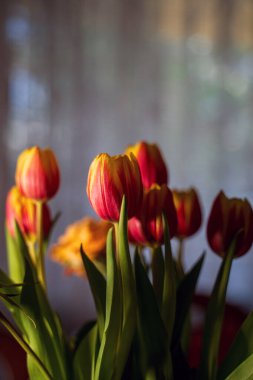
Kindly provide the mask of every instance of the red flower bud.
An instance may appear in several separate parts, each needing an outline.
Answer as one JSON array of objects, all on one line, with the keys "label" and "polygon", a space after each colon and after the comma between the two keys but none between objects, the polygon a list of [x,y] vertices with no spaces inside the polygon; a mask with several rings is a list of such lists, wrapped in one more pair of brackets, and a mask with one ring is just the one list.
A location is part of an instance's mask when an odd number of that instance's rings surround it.
[{"label": "red flower bud", "polygon": [[160,185],[168,183],[168,177],[167,168],[161,153],[157,145],[155,144],[150,144],[142,141],[133,146],[129,146],[126,151],[126,154],[133,153],[137,160],[140,168],[142,179],[143,185],[145,188],[149,188],[156,183]]},{"label": "red flower bud", "polygon": [[128,236],[129,240],[131,243],[144,246],[148,244],[147,238],[145,235],[143,231],[142,224],[139,218],[137,217],[132,217],[128,222]]},{"label": "red flower bud", "polygon": [[98,215],[103,219],[115,221],[119,220],[120,211],[123,195],[126,196],[128,211],[128,217],[130,218],[136,214],[142,201],[143,189],[140,172],[137,161],[133,155],[127,155],[109,156],[108,154],[102,153],[95,158],[91,164],[88,175],[87,188],[87,194],[92,206]]},{"label": "red flower bud", "polygon": [[22,195],[35,200],[47,200],[53,197],[56,193],[59,187],[60,181],[60,175],[58,165],[54,153],[49,149],[45,149],[43,150],[36,146],[23,151],[20,155],[17,162],[16,173],[16,183]]},{"label": "red flower bud", "polygon": [[207,238],[210,246],[214,252],[221,256],[223,256],[228,249],[234,238],[237,236],[235,251],[235,256],[240,256],[246,253],[251,247],[253,240],[253,213],[252,208],[247,199],[227,198],[225,194],[221,191],[214,200],[208,221],[207,230]]},{"label": "red flower bud", "polygon": [[195,189],[192,188],[186,191],[173,190],[173,198],[177,213],[178,226],[176,236],[182,239],[191,236],[197,232],[201,225],[202,219],[201,209],[199,199],[197,193]]},{"label": "red flower bud", "polygon": [[[36,206],[32,200],[23,196],[19,191],[17,187],[12,187],[7,196],[6,205],[6,221],[7,227],[11,235],[14,236],[15,234],[15,221],[17,222],[26,240],[33,242],[36,240],[37,234],[36,210]],[[49,209],[47,205],[43,203],[43,234],[46,238],[49,233],[52,224]]]},{"label": "red flower bud", "polygon": [[130,220],[128,225],[130,240],[131,241],[137,244],[143,245],[147,243],[151,245],[163,243],[163,227],[162,214],[164,213],[167,218],[171,238],[175,235],[177,228],[177,218],[175,206],[174,206],[172,193],[169,188],[165,185],[160,186],[156,184],[149,189],[145,191],[141,211],[137,218]]}]

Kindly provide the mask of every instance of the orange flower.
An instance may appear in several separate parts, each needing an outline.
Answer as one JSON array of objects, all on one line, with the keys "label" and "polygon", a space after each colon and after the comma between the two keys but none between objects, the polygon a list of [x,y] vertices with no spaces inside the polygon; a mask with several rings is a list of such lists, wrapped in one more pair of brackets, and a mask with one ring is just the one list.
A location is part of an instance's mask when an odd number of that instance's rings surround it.
[{"label": "orange flower", "polygon": [[[6,205],[6,221],[7,227],[11,235],[14,236],[15,234],[15,221],[17,222],[26,240],[34,243],[37,237],[36,207],[32,200],[23,196],[20,192],[17,187],[12,187],[7,196]],[[45,203],[43,206],[43,235],[47,237],[51,228],[51,221],[50,212],[48,207]]]},{"label": "orange flower", "polygon": [[128,228],[131,241],[141,245],[149,244],[151,245],[163,243],[163,229],[162,214],[164,213],[167,218],[171,238],[175,235],[177,228],[177,219],[176,210],[173,201],[172,193],[169,188],[165,185],[160,186],[156,184],[153,184],[150,189],[145,191],[144,194],[141,210],[139,215],[128,222]]},{"label": "orange flower", "polygon": [[57,243],[52,247],[50,255],[53,260],[58,262],[64,266],[67,274],[84,275],[84,270],[80,250],[80,245],[82,244],[84,251],[91,260],[100,260],[101,258],[105,258],[107,232],[111,226],[111,223],[101,220],[97,220],[87,217],[68,226],[63,235],[59,238]]},{"label": "orange flower", "polygon": [[253,240],[253,213],[252,208],[247,199],[229,198],[221,191],[214,200],[208,221],[207,230],[207,238],[210,246],[214,252],[221,256],[225,254],[236,235],[238,234],[235,251],[235,256],[240,256],[246,253],[251,247]]},{"label": "orange flower", "polygon": [[45,149],[43,150],[36,146],[23,151],[20,155],[17,161],[16,174],[16,184],[23,195],[34,200],[47,200],[53,197],[56,193],[59,187],[60,181],[60,175],[57,161],[53,152],[49,149]]},{"label": "orange flower", "polygon": [[199,200],[198,195],[195,189],[191,188],[191,189],[185,191],[173,190],[173,198],[177,213],[178,225],[176,236],[182,239],[191,236],[197,232],[201,225],[202,217],[200,204]]},{"label": "orange flower", "polygon": [[135,215],[139,208],[142,199],[143,189],[140,172],[137,161],[133,155],[120,155],[110,157],[107,153],[102,153],[95,158],[91,164],[88,175],[87,188],[87,194],[92,206],[98,215],[103,219],[115,221],[119,221],[120,209],[123,196],[124,194],[126,196],[128,211],[128,217],[130,218]]},{"label": "orange flower", "polygon": [[145,188],[149,188],[156,183],[160,185],[168,183],[168,177],[167,168],[163,158],[160,150],[156,144],[150,144],[146,142],[142,141],[127,148],[125,153],[128,154],[133,153],[137,160],[140,168],[142,179],[143,185]]}]

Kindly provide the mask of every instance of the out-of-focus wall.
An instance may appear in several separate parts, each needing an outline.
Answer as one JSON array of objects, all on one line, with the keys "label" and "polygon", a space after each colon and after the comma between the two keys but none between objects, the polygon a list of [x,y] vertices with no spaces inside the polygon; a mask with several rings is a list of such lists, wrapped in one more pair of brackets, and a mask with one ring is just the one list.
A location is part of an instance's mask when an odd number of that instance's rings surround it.
[{"label": "out-of-focus wall", "polygon": [[[51,203],[54,211],[62,210],[62,215],[54,234],[54,241],[67,225],[87,214],[94,215],[87,199],[85,188],[89,164],[95,155],[103,151],[113,154],[120,153],[129,144],[141,139],[160,144],[170,170],[170,186],[180,188],[195,186],[199,189],[206,220],[213,199],[221,188],[230,196],[247,197],[253,203],[253,177],[252,172],[253,148],[253,27],[253,3],[248,0],[220,1],[180,0],[176,1],[154,0],[117,1],[113,0],[98,1],[88,0],[79,1],[41,0],[33,1],[2,0],[0,6],[0,82],[0,125],[1,129],[0,152],[0,183],[1,230],[4,224],[4,204],[7,191],[14,182],[15,161],[19,153],[29,145],[51,146],[56,152],[62,171],[62,184],[58,195]],[[51,299],[69,330],[78,327],[82,321],[94,315],[94,308],[86,280],[76,278],[65,278],[61,267],[47,259],[47,274]],[[253,265],[253,251],[246,256],[234,262],[229,288],[229,299],[246,307],[253,307],[251,269]],[[207,256],[199,287],[203,291],[208,291],[214,280],[220,261],[209,249],[205,240],[205,225],[201,232],[186,244],[186,267],[190,267],[203,250],[207,248]],[[1,264],[6,268],[3,243],[1,249]]]}]

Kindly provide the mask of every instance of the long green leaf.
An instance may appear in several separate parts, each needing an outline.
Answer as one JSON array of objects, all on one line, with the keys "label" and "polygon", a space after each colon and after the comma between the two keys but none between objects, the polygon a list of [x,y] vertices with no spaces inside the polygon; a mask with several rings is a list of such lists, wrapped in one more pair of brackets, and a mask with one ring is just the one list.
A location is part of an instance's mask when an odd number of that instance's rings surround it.
[{"label": "long green leaf", "polygon": [[216,280],[210,299],[207,310],[203,338],[203,344],[201,356],[199,379],[204,380],[215,380],[217,372],[217,359],[218,355],[222,321],[224,312],[226,293],[235,248],[236,238],[234,240],[226,253],[217,276]]},{"label": "long green leaf", "polygon": [[74,370],[74,380],[93,380],[94,367],[95,363],[94,363],[96,355],[95,356],[96,345],[98,334],[98,327],[95,323],[92,327],[83,338],[78,347],[75,353],[74,358],[73,364]]},{"label": "long green leaf", "polygon": [[236,368],[229,376],[224,379],[227,380],[253,380],[253,354],[251,354],[248,358],[237,367]]},{"label": "long green leaf", "polygon": [[[23,280],[25,271],[25,259],[23,253],[24,252],[18,248],[20,248],[16,239],[10,235],[8,228],[6,226],[5,231],[6,242],[7,248],[7,252],[8,266],[10,278],[15,282],[20,284]],[[16,231],[20,230],[16,226]]]},{"label": "long green leaf", "polygon": [[141,262],[138,254],[135,254],[135,271],[138,312],[138,327],[140,339],[140,346],[141,364],[144,377],[148,370],[153,368],[158,374],[164,366],[167,357],[168,349],[168,335],[161,317],[154,291],[146,272]]},{"label": "long green leaf", "polygon": [[189,312],[196,286],[199,276],[204,260],[204,253],[193,267],[183,278],[179,285],[177,290],[176,311],[176,315],[172,341],[172,346],[176,346],[180,339],[185,320]]},{"label": "long green leaf", "polygon": [[[40,358],[48,369],[54,376],[63,380],[67,379],[68,373],[66,366],[65,353],[65,349],[62,337],[59,336],[59,331],[55,323],[56,317],[51,309],[48,300],[42,287],[38,280],[36,270],[32,262],[25,242],[22,234],[17,224],[15,234],[17,244],[25,259],[25,271],[24,282],[20,296],[20,305],[36,324],[36,329],[32,322],[21,314],[20,315],[22,322],[22,332],[28,341],[31,348]],[[38,373],[33,357],[28,356],[28,368],[30,372],[30,376],[36,376],[38,380],[42,377]]]},{"label": "long green leaf", "polygon": [[29,357],[32,357],[36,366],[38,369],[39,373],[43,375],[43,379],[49,380],[53,380],[52,376],[50,374],[44,364],[36,354],[31,348],[16,331],[8,321],[7,319],[1,316],[0,317],[0,322],[10,333],[23,349],[25,350]]},{"label": "long green leaf", "polygon": [[87,275],[92,292],[96,307],[97,313],[99,332],[101,338],[103,333],[105,320],[105,310],[106,288],[106,282],[103,276],[93,263],[87,256],[83,250],[81,245],[81,253],[83,262]]},{"label": "long green leaf", "polygon": [[123,309],[123,319],[122,328],[118,350],[117,360],[116,379],[121,379],[122,374],[128,357],[134,334],[136,325],[136,309],[137,305],[136,298],[135,282],[129,248],[128,238],[127,217],[127,207],[126,198],[123,197],[120,214],[119,227],[116,231],[118,234],[118,259],[120,270],[122,285]]},{"label": "long green leaf", "polygon": [[253,310],[247,317],[238,332],[227,354],[218,371],[218,377],[217,375],[218,380],[222,380],[226,378],[232,371],[249,357],[253,352]]},{"label": "long green leaf", "polygon": [[106,296],[106,313],[104,330],[96,364],[95,371],[94,380],[111,380],[115,374],[116,358],[116,354],[121,324],[121,304],[122,296],[120,293],[120,286],[119,277],[113,244],[113,228],[108,231],[106,252],[107,256],[107,273]]}]

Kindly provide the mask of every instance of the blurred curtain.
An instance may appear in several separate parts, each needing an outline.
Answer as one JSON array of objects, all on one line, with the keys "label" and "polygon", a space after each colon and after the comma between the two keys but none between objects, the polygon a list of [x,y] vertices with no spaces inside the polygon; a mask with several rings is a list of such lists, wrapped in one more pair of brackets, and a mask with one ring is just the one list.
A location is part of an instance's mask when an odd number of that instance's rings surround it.
[{"label": "blurred curtain", "polygon": [[[86,177],[90,161],[98,152],[105,151],[115,154],[123,150],[127,144],[143,139],[159,142],[169,164],[171,175],[171,185],[181,187],[195,185],[199,187],[207,215],[210,204],[217,191],[223,188],[231,195],[246,196],[253,202],[252,151],[253,137],[252,123],[253,117],[253,2],[249,0],[175,0],[131,0],[127,1],[105,0],[34,0],[0,0],[0,79],[1,83],[0,100],[0,123],[1,129],[0,152],[1,173],[0,182],[1,215],[4,216],[4,204],[7,191],[14,182],[15,161],[20,151],[31,144],[49,145],[56,151],[62,170],[62,189],[53,204],[54,210],[63,209],[63,214],[56,235],[60,233],[67,224],[91,211],[85,192]],[[63,286],[70,300],[72,291],[78,294],[79,280],[68,280],[70,285],[65,286],[59,269],[48,263],[53,298],[59,309],[64,309],[58,297]],[[209,267],[202,279],[202,288],[208,288],[218,264],[210,259]],[[241,287],[233,290],[235,298],[242,293],[244,304],[252,304],[249,291]],[[248,262],[241,266],[245,277],[249,279],[251,275],[247,268]],[[193,242],[192,249],[200,253],[200,247]],[[53,284],[57,272],[59,284]],[[75,319],[69,310],[68,318]],[[0,224],[3,231],[3,216]]]}]

